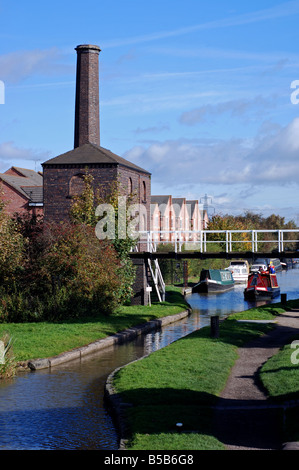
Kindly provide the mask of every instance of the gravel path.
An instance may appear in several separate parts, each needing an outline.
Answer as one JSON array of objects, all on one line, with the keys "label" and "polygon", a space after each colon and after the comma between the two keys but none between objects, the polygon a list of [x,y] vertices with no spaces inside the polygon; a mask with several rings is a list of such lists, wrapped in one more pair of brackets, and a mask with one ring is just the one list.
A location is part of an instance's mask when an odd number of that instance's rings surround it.
[{"label": "gravel path", "polygon": [[234,366],[226,386],[221,395],[215,410],[215,433],[218,439],[225,444],[226,448],[230,450],[273,450],[290,449],[299,450],[299,446],[294,443],[283,444],[279,417],[281,410],[276,405],[270,404],[264,391],[258,380],[258,372],[261,366],[283,346],[288,343],[291,337],[299,333],[299,310],[292,310],[278,316],[275,329],[269,333],[247,344],[238,350],[239,357]]}]

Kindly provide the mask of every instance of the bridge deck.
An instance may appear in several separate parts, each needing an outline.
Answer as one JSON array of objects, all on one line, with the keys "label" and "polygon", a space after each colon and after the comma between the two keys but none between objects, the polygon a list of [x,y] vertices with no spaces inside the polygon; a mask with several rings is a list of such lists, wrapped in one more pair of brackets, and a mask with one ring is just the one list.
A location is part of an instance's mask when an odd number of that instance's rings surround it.
[{"label": "bridge deck", "polygon": [[130,255],[131,259],[200,259],[249,259],[254,260],[258,258],[271,258],[269,259],[278,258],[280,259],[285,258],[299,258],[299,252],[295,251],[275,252],[253,252],[249,251],[243,252],[205,252],[193,251],[171,252],[164,252],[131,252]]}]

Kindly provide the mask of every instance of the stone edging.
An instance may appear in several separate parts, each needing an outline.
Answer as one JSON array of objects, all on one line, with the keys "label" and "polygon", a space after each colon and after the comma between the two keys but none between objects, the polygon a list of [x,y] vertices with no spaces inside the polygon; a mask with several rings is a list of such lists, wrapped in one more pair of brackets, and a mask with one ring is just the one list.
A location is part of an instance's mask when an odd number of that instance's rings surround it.
[{"label": "stone edging", "polygon": [[[107,406],[117,428],[119,436],[119,450],[126,450],[127,434],[128,434],[127,430],[126,421],[124,415],[125,410],[132,405],[128,403],[123,402],[116,391],[113,385],[114,379],[115,374],[120,370],[128,366],[129,365],[144,359],[152,353],[149,353],[129,363],[117,368],[109,374],[107,378],[105,383],[104,396]],[[170,317],[165,317],[161,319],[162,326],[178,321],[183,318],[189,315],[191,311],[191,309]]]},{"label": "stone edging", "polygon": [[143,359],[149,355],[145,355],[137,359],[116,369],[110,373],[105,382],[104,395],[105,402],[111,416],[117,429],[119,437],[119,450],[125,450],[125,445],[127,441],[127,430],[126,421],[124,415],[125,409],[133,405],[128,403],[124,403],[119,396],[115,389],[113,385],[114,379],[115,374],[120,370],[126,367],[131,364],[139,361]]},{"label": "stone edging", "polygon": [[31,360],[27,361],[26,367],[32,370],[37,370],[49,368],[74,360],[79,359],[87,355],[101,350],[117,344],[122,344],[127,341],[130,341],[138,336],[160,328],[166,325],[180,320],[191,314],[191,308],[177,314],[150,321],[142,325],[138,325],[103,339],[91,343],[85,346],[77,348],[50,358]]}]

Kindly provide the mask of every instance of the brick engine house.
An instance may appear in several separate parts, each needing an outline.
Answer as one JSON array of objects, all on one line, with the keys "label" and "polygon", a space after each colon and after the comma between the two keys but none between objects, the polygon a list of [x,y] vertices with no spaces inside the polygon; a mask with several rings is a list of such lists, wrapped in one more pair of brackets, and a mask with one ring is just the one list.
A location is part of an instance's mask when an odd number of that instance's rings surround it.
[{"label": "brick engine house", "polygon": [[76,47],[77,57],[74,145],[74,149],[53,158],[43,163],[43,182],[44,216],[45,222],[60,222],[68,219],[73,195],[80,194],[84,186],[83,177],[86,171],[94,177],[94,189],[100,186],[109,188],[112,182],[119,181],[122,195],[136,194],[136,203],[142,204],[146,207],[147,217],[145,225],[145,231],[150,227],[151,176],[149,172],[100,146],[99,103],[99,65],[98,60],[100,48],[94,45],[80,45]]},{"label": "brick engine house", "polygon": [[[45,222],[62,222],[68,220],[73,196],[81,193],[84,187],[84,182],[83,178],[87,171],[93,178],[94,189],[105,186],[109,189],[112,183],[118,181],[120,185],[121,196],[135,195],[134,203],[145,205],[147,217],[143,222],[142,230],[149,230],[150,224],[151,184],[151,174],[145,170],[104,148],[100,146],[99,103],[99,65],[98,60],[100,48],[94,45],[80,45],[76,47],[77,55],[74,149],[53,158],[43,163],[43,205]],[[133,288],[135,293],[132,304],[144,304],[148,301],[146,291],[147,285],[146,267],[143,259],[133,260],[136,267],[136,279]]]}]

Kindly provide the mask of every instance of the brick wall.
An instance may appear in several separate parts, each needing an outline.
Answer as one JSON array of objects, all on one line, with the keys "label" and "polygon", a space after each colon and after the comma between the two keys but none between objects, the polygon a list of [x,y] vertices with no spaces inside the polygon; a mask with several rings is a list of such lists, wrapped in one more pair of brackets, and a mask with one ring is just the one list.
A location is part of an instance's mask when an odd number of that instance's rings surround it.
[{"label": "brick wall", "polygon": [[[69,220],[69,214],[72,202],[72,195],[69,190],[72,189],[71,181],[73,177],[77,175],[83,175],[86,171],[86,165],[78,166],[80,165],[65,166],[61,165],[56,167],[54,166],[44,166],[44,212],[45,222],[59,222]],[[94,186],[96,187],[100,184],[107,184],[107,185],[116,179],[117,171],[116,167],[111,165],[110,167],[102,168],[88,168],[88,172],[94,177]]]},{"label": "brick wall", "polygon": [[136,276],[135,281],[132,287],[133,287],[134,295],[131,300],[131,305],[148,305],[148,294],[146,291],[147,284],[145,263],[143,259],[134,259],[133,261],[136,271]]},{"label": "brick wall", "polygon": [[142,204],[145,208],[146,212],[145,230],[149,230],[150,224],[150,213],[151,191],[151,179],[149,175],[145,173],[132,171],[132,170],[121,167],[119,167],[118,172],[118,179],[122,188],[124,189],[124,195],[129,195],[131,190],[132,194],[136,196],[134,202],[138,204]]},{"label": "brick wall", "polygon": [[[88,169],[88,173],[92,175],[94,179],[94,190],[100,187],[109,190],[112,183],[118,179],[123,190],[122,195],[128,195],[131,180],[132,184],[132,190],[137,193],[137,202],[145,205],[147,214],[147,225],[149,228],[150,218],[150,208],[151,182],[150,178],[146,173],[142,173],[114,165],[93,165],[87,168],[86,165],[57,165],[57,168],[53,165],[44,165],[44,216],[46,222],[57,222],[69,220],[69,214],[75,189],[81,187],[77,180],[74,184],[74,180],[78,175],[78,180]],[[144,197],[143,185],[145,183],[145,192],[146,200]]]},{"label": "brick wall", "polygon": [[43,207],[30,207],[28,203],[28,199],[13,188],[2,181],[1,184],[1,189],[3,192],[0,197],[6,203],[5,208],[5,212],[11,216],[13,216],[17,213],[21,215],[27,214],[38,215],[43,215]]},{"label": "brick wall", "polygon": [[76,97],[75,110],[75,127],[74,146],[75,148],[89,142],[100,146],[99,105],[99,72],[98,57],[100,50],[99,46],[84,45],[76,47],[77,55]]}]

